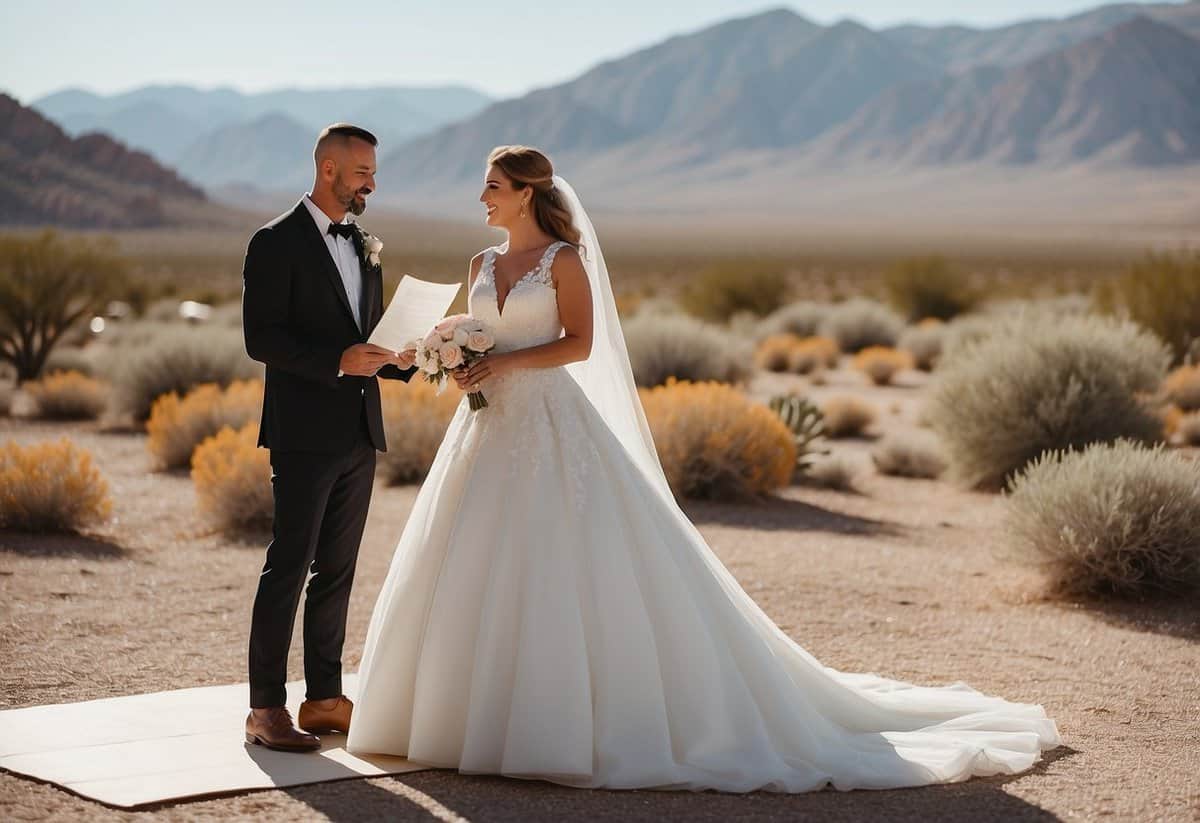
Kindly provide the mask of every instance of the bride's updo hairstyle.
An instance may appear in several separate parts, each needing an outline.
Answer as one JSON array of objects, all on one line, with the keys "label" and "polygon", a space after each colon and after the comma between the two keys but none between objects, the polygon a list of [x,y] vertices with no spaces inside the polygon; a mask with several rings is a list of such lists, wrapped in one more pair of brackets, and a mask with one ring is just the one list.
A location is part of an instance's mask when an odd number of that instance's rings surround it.
[{"label": "bride's updo hairstyle", "polygon": [[532,212],[540,228],[551,236],[579,247],[581,235],[579,230],[573,224],[570,213],[560,192],[554,188],[553,181],[554,169],[548,157],[537,149],[521,145],[495,147],[488,156],[488,167],[494,166],[510,178],[515,189],[522,190],[531,186],[533,190],[531,201]]}]

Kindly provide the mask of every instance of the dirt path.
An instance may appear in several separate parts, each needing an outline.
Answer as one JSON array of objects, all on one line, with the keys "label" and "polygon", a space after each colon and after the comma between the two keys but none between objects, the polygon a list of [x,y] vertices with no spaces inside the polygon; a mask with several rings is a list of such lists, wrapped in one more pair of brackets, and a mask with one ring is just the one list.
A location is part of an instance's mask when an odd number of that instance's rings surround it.
[{"label": "dirt path", "polygon": [[[933,684],[958,680],[1011,699],[1044,703],[1068,742],[1029,775],[902,791],[733,796],[710,793],[580,791],[539,783],[432,772],[267,791],[158,807],[149,814],[158,819],[505,820],[990,820],[1031,819],[1196,820],[1200,815],[1200,607],[1193,603],[1154,608],[1083,608],[1040,601],[1035,574],[998,556],[1004,546],[1002,500],[936,483],[867,475],[860,480],[860,495],[795,488],[776,501],[755,505],[688,504],[687,509],[719,555],[765,610],[800,643],[828,664]],[[195,515],[191,483],[185,474],[150,474],[142,437],[82,427],[0,419],[0,438],[27,442],[67,434],[94,453],[112,487],[116,519],[87,538],[40,538],[0,533],[0,705],[7,708],[245,680],[245,639],[263,543],[238,544],[208,531]],[[376,489],[351,605],[345,664],[356,670],[370,612],[416,489]],[[135,816],[8,773],[0,773],[0,819],[129,819]],[[910,424],[914,407],[902,388],[880,393],[885,428]],[[298,632],[288,678],[302,677]],[[834,445],[865,458],[865,443]]]}]

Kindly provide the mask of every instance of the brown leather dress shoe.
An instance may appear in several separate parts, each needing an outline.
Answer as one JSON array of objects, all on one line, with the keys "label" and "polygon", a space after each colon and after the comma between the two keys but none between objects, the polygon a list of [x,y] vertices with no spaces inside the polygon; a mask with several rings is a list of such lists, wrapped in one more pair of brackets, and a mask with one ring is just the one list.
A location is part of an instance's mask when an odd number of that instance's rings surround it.
[{"label": "brown leather dress shoe", "polygon": [[282,751],[313,751],[319,749],[321,744],[317,736],[300,731],[294,725],[288,709],[284,706],[273,707],[260,718],[252,709],[246,720],[246,742]]},{"label": "brown leather dress shoe", "polygon": [[353,703],[344,695],[340,695],[332,708],[324,709],[316,705],[315,701],[306,700],[301,703],[299,710],[299,727],[310,732],[339,732],[345,734],[349,732]]}]

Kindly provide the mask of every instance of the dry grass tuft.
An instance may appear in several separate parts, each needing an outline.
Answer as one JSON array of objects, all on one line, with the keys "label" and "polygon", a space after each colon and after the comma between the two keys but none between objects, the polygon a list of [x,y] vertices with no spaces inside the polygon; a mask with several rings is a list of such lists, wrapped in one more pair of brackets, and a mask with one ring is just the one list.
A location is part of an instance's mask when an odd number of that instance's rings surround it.
[{"label": "dry grass tuft", "polygon": [[107,385],[101,381],[75,371],[63,371],[54,373],[35,382],[26,383],[25,388],[35,403],[37,417],[47,420],[93,420],[99,418],[107,407],[109,393]]},{"label": "dry grass tuft", "polygon": [[864,373],[875,385],[889,385],[896,375],[902,371],[913,367],[913,361],[911,356],[908,352],[884,346],[870,346],[860,351],[853,359],[853,367]]},{"label": "dry grass tuft", "polygon": [[1189,590],[1200,584],[1200,464],[1157,446],[1149,449],[1125,440],[1109,444],[1097,444],[1080,451],[1049,451],[1015,475],[1008,501],[1008,519],[1017,548],[1046,568],[1052,590],[1065,595],[1100,593],[1144,594],[1161,590]]},{"label": "dry grass tuft", "polygon": [[420,380],[414,380],[404,384],[390,381],[381,381],[383,410],[388,451],[378,455],[377,468],[389,485],[416,483],[424,478],[433,462],[448,425],[462,396],[458,391],[449,389],[439,396],[436,385]]},{"label": "dry grass tuft", "polygon": [[94,465],[90,454],[64,438],[56,442],[39,443],[24,447],[11,440],[0,448],[0,525],[6,528],[37,532],[69,532],[105,520],[111,511],[107,484]]},{"label": "dry grass tuft", "polygon": [[232,531],[256,531],[270,528],[273,516],[273,496],[269,450],[257,448],[258,424],[252,423],[237,430],[227,427],[201,443],[193,453],[191,473],[200,511],[220,528]]},{"label": "dry grass tuft", "polygon": [[861,436],[864,432],[877,418],[877,412],[872,405],[853,396],[841,396],[828,399],[820,406],[824,419],[824,434],[831,438],[844,438]]},{"label": "dry grass tuft", "polygon": [[225,390],[215,384],[205,384],[197,387],[182,398],[174,391],[159,397],[154,403],[147,425],[147,448],[159,468],[171,469],[188,467],[197,445],[227,426],[236,429],[257,421],[261,415],[263,396],[263,384],[258,380],[234,381]]},{"label": "dry grass tuft", "polygon": [[751,402],[736,389],[717,383],[672,382],[643,392],[642,398],[661,462],[674,492],[680,497],[722,500],[751,498],[768,494],[789,483],[796,463],[796,447],[791,433],[778,416],[765,406]]},{"label": "dry grass tuft", "polygon": [[917,433],[909,433],[904,436],[894,435],[886,437],[872,452],[872,461],[881,474],[892,476],[925,479],[937,479],[946,469],[946,460],[936,440],[927,434]]}]

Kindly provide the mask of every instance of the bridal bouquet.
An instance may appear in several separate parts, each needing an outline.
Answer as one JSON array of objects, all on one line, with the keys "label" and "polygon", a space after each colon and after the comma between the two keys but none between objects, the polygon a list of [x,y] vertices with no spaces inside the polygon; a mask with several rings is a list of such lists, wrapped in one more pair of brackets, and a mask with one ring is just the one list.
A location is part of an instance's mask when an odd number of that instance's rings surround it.
[{"label": "bridal bouquet", "polygon": [[[429,382],[438,384],[438,394],[443,390],[453,370],[462,366],[468,366],[484,356],[495,346],[493,335],[482,322],[466,314],[458,314],[445,317],[422,339],[415,342],[415,364]],[[468,394],[470,408],[474,411],[489,405],[481,392],[475,391]]]}]

